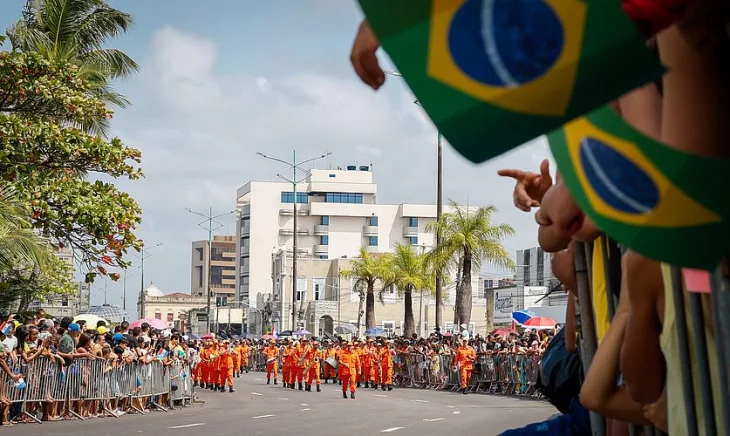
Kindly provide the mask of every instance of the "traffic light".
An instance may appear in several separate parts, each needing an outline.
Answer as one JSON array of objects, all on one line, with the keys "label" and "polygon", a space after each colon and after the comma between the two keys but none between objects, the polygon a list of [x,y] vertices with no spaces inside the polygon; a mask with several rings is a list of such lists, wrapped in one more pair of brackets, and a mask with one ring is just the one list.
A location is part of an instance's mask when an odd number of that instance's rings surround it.
[{"label": "traffic light", "polygon": [[216,307],[221,307],[222,301],[221,302],[221,298],[220,296],[216,296]]},{"label": "traffic light", "polygon": [[228,297],[224,296],[225,297],[221,297],[221,304],[223,307],[227,307],[227,301]]}]

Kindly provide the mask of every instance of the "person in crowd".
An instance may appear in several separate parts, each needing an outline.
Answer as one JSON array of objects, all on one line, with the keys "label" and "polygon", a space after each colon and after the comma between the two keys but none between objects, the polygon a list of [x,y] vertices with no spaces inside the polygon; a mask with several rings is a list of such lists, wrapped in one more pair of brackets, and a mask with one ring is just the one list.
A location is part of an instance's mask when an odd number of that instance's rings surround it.
[{"label": "person in crowd", "polygon": [[[266,361],[267,384],[270,384],[272,375],[273,374],[274,381],[274,385],[278,384],[277,383],[278,375],[278,364],[277,360],[279,356],[279,350],[276,346],[276,342],[273,340],[271,340],[269,346],[265,349]],[[285,380],[285,384],[289,382]]]},{"label": "person in crowd", "polygon": [[347,391],[349,385],[350,395],[350,399],[355,399],[356,385],[356,369],[359,363],[357,354],[352,349],[352,347],[349,341],[343,341],[341,350],[338,355],[338,376],[342,385],[342,394],[344,399],[347,399]]}]

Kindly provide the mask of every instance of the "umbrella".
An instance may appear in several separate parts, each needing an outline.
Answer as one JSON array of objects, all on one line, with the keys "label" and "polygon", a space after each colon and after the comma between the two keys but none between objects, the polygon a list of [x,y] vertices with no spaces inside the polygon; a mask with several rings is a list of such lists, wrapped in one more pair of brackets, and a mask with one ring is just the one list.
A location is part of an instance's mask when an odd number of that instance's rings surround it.
[{"label": "umbrella", "polygon": [[522,326],[539,329],[550,329],[555,327],[556,321],[551,318],[547,317],[533,317],[525,322]]},{"label": "umbrella", "polygon": [[312,335],[312,333],[304,329],[299,329],[294,333],[298,336]]},{"label": "umbrella", "polygon": [[103,321],[108,326],[108,321],[95,314],[82,314],[78,315],[74,318],[74,322],[78,323],[78,321],[85,321],[87,329],[93,330],[96,328],[99,321]]},{"label": "umbrella", "polygon": [[526,309],[524,310],[520,310],[513,312],[512,313],[512,319],[521,324],[523,324],[528,320],[538,315],[534,312]]},{"label": "umbrella", "polygon": [[142,318],[144,319],[139,319],[133,322],[129,326],[129,328],[132,329],[136,327],[141,327],[143,323],[149,324],[151,328],[160,330],[164,330],[168,328],[168,325],[160,319],[152,318],[153,319],[146,318]]},{"label": "umbrella", "polygon": [[507,336],[512,333],[516,334],[517,332],[511,329],[506,327],[501,327],[503,328],[497,328],[489,333],[493,336],[499,335],[500,336]]},{"label": "umbrella", "polygon": [[266,340],[273,340],[277,339],[276,336],[269,334],[261,336],[261,339]]},{"label": "umbrella", "polygon": [[284,337],[293,336],[293,332],[290,330],[285,330],[287,331],[283,331],[278,334],[279,337]]},{"label": "umbrella", "polygon": [[358,328],[354,325],[349,323],[341,323],[334,329],[336,334],[355,334],[358,332]]},{"label": "umbrella", "polygon": [[369,337],[384,336],[388,333],[384,329],[380,328],[370,328],[365,331],[365,336]]},{"label": "umbrella", "polygon": [[208,340],[213,339],[215,338],[213,334],[205,334],[200,337],[200,339],[204,340]]}]

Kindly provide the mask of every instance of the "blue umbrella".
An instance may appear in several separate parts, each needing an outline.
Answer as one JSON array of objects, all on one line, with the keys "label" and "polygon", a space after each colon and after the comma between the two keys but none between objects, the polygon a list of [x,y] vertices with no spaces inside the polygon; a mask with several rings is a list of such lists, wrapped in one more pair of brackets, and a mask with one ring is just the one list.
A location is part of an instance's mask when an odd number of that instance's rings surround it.
[{"label": "blue umbrella", "polygon": [[384,329],[380,328],[370,328],[365,331],[365,336],[369,337],[384,336],[388,333]]},{"label": "blue umbrella", "polygon": [[513,312],[512,313],[512,319],[513,319],[520,324],[523,324],[528,320],[532,318],[537,316],[538,315],[534,312],[530,310],[524,309],[526,310],[521,310]]}]

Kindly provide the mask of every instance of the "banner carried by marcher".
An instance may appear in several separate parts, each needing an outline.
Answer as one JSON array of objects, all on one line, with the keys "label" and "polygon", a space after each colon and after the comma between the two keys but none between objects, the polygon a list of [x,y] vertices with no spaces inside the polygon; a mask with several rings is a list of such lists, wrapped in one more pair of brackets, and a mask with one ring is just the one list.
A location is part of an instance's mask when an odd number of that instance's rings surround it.
[{"label": "banner carried by marcher", "polygon": [[473,162],[480,162],[494,157],[556,128],[660,76],[663,71],[655,56],[646,48],[633,22],[626,15],[617,0],[360,0],[360,4],[372,29],[413,92],[442,134],[457,151]]},{"label": "banner carried by marcher", "polygon": [[642,134],[629,125],[609,107],[604,107],[571,122],[548,136],[552,151],[566,185],[582,211],[613,239],[649,258],[679,266],[703,269],[714,269],[730,248],[730,205],[726,195],[727,176],[730,172],[730,160],[691,155],[671,148]]}]

